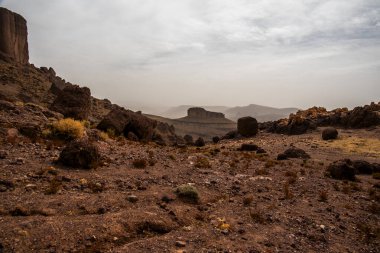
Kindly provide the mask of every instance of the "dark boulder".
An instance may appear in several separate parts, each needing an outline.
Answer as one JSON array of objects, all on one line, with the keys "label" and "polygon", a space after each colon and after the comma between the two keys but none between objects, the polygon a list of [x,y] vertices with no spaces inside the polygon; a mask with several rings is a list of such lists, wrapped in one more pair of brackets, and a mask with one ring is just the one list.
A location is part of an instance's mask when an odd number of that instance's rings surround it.
[{"label": "dark boulder", "polygon": [[215,144],[219,143],[220,139],[218,136],[214,136],[212,139],[213,143]]},{"label": "dark boulder", "polygon": [[328,166],[327,171],[329,174],[333,179],[344,180],[348,180],[355,181],[355,174],[356,170],[353,165],[351,160],[348,159],[343,160],[335,161]]},{"label": "dark boulder", "polygon": [[193,145],[194,143],[193,137],[190,135],[185,135],[183,138],[184,140],[187,145]]},{"label": "dark boulder", "polygon": [[205,142],[203,138],[201,137],[200,137],[195,141],[194,145],[198,147],[201,147],[205,146]]},{"label": "dark boulder", "polygon": [[232,131],[231,131],[225,134],[222,138],[223,139],[235,139],[235,138],[239,137],[239,135],[237,131],[238,130],[234,130]]},{"label": "dark boulder", "polygon": [[322,132],[322,139],[325,140],[332,140],[337,138],[338,136],[338,132],[335,128],[331,127],[327,127],[329,128],[325,128]]},{"label": "dark boulder", "polygon": [[66,166],[77,168],[88,169],[92,169],[98,167],[100,163],[100,153],[98,147],[92,143],[88,141],[75,141],[68,144],[62,151],[59,158],[58,162]]},{"label": "dark boulder", "polygon": [[237,129],[238,133],[242,135],[244,137],[250,137],[255,136],[258,132],[258,123],[256,119],[251,117],[242,117],[244,118],[239,118],[237,124]]},{"label": "dark boulder", "polygon": [[91,109],[91,93],[89,88],[85,87],[82,88],[76,85],[71,85],[64,88],[59,94],[54,101],[50,107],[51,110],[61,113],[66,117],[71,118],[78,120],[85,120],[89,117]]},{"label": "dark boulder", "polygon": [[34,141],[41,137],[42,131],[41,127],[39,124],[35,123],[26,123],[22,125],[18,128],[18,129],[21,134],[29,138],[33,141]]},{"label": "dark boulder", "polygon": [[239,149],[241,151],[257,151],[259,147],[255,144],[243,143]]},{"label": "dark boulder", "polygon": [[356,174],[365,174],[369,175],[373,173],[377,173],[376,172],[378,164],[374,163],[372,164],[366,161],[362,160],[355,160],[353,161],[352,162],[352,166],[355,168]]},{"label": "dark boulder", "polygon": [[258,154],[266,154],[267,152],[262,148],[258,148],[256,152]]},{"label": "dark boulder", "polygon": [[310,155],[308,154],[303,150],[298,148],[293,147],[288,149],[282,154],[279,154],[277,158],[277,160],[284,160],[290,158],[291,158],[310,159]]}]

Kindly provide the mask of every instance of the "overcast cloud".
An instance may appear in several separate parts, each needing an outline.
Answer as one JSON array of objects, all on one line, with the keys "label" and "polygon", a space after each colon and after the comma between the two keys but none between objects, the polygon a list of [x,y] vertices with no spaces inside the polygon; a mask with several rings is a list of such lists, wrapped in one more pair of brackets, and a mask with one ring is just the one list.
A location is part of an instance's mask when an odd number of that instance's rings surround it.
[{"label": "overcast cloud", "polygon": [[106,97],[137,110],[141,105],[160,106],[185,104],[206,105],[246,105],[252,103],[281,107],[306,107],[317,105],[329,107],[354,106],[380,100],[380,1],[374,0],[168,0],[3,0],[1,5],[21,14],[28,20],[30,61],[38,66],[52,66],[58,74],[71,82],[90,87],[94,96],[102,98]]}]

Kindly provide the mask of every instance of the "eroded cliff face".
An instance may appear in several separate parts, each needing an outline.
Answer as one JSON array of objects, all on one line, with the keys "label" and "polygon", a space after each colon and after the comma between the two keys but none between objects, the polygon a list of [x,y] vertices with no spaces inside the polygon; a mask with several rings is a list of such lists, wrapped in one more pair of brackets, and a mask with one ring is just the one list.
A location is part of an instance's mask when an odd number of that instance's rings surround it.
[{"label": "eroded cliff face", "polygon": [[224,119],[225,117],[223,113],[206,111],[205,109],[197,107],[193,107],[195,108],[189,108],[188,111],[188,117],[195,118],[206,119],[213,118]]},{"label": "eroded cliff face", "polygon": [[28,47],[27,36],[27,23],[25,19],[20,15],[9,10],[5,8],[0,7],[0,55],[1,59],[8,61],[12,61],[24,64],[28,63],[29,59]]}]

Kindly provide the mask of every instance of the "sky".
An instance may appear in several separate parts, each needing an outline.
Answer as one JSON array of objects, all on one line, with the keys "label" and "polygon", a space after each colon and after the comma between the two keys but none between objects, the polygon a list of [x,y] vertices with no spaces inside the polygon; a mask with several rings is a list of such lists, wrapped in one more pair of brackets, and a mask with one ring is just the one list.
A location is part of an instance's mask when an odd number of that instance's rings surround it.
[{"label": "sky", "polygon": [[380,100],[380,0],[150,0],[1,0],[0,5],[24,16],[28,22],[30,62],[38,66],[53,67],[60,76],[73,83],[89,87],[95,97],[106,98],[134,109],[157,110],[164,107],[187,104],[194,105],[214,105],[235,106],[258,104],[276,107],[290,107],[307,108],[315,105],[329,108],[357,106]]}]

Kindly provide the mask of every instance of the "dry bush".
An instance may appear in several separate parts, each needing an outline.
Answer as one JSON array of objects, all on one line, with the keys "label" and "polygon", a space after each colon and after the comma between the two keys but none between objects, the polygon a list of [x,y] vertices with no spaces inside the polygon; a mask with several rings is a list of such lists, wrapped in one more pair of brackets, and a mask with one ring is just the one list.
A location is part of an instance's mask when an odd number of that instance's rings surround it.
[{"label": "dry bush", "polygon": [[373,173],[372,177],[375,179],[380,180],[380,173]]},{"label": "dry bush", "polygon": [[109,135],[105,132],[102,131],[98,133],[99,138],[103,141],[106,141],[110,139]]},{"label": "dry bush", "polygon": [[284,185],[284,195],[285,199],[289,199],[293,198],[294,195],[293,194],[290,189],[290,185],[289,182],[286,182]]},{"label": "dry bush", "polygon": [[263,169],[257,169],[255,172],[256,175],[269,175],[269,171],[265,168],[261,168]]},{"label": "dry bush", "polygon": [[197,157],[197,158],[194,165],[197,168],[211,168],[211,166],[209,160],[205,157]]},{"label": "dry bush", "polygon": [[325,190],[323,190],[319,192],[319,201],[323,202],[327,202],[328,198],[328,192]]},{"label": "dry bush", "polygon": [[266,221],[265,215],[263,210],[256,207],[257,208],[251,209],[249,211],[249,215],[253,222],[261,224],[264,224]]},{"label": "dry bush", "polygon": [[51,134],[53,137],[66,140],[70,140],[79,139],[83,137],[85,128],[80,121],[76,121],[76,120],[69,118],[65,118],[67,119],[62,119],[58,121],[53,123],[51,127]]},{"label": "dry bush", "polygon": [[58,180],[55,178],[51,180],[48,187],[45,192],[45,194],[46,194],[50,195],[55,194],[60,190],[62,186],[62,182]]},{"label": "dry bush", "polygon": [[278,164],[278,162],[274,160],[268,160],[267,162],[266,160],[265,167],[268,168],[273,167]]},{"label": "dry bush", "polygon": [[179,186],[175,191],[175,192],[180,199],[186,202],[193,203],[198,203],[199,201],[199,194],[197,189],[193,186],[186,184]]},{"label": "dry bush", "polygon": [[244,206],[248,206],[251,205],[252,201],[253,203],[254,197],[252,194],[247,194],[249,195],[244,196],[243,201]]}]

